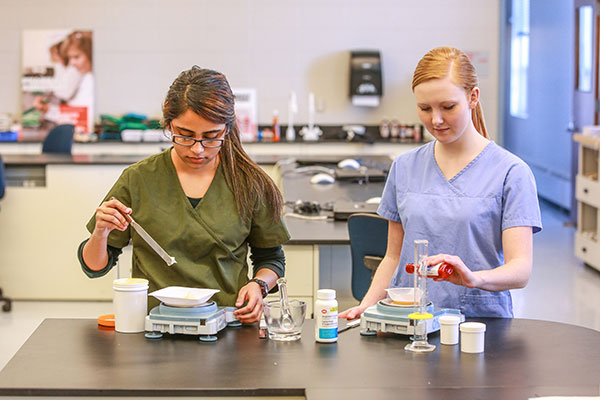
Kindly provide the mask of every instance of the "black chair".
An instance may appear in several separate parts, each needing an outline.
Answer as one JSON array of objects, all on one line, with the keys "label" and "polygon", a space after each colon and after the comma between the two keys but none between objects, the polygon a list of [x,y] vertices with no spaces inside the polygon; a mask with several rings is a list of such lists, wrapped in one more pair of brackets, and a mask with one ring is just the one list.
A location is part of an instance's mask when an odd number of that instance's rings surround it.
[{"label": "black chair", "polygon": [[351,285],[353,297],[359,301],[364,297],[369,287],[374,274],[385,254],[387,246],[388,228],[388,221],[384,218],[374,214],[358,213],[350,216],[348,220],[348,229],[351,247],[352,265],[352,270]]},{"label": "black chair", "polygon": [[[4,197],[5,192],[6,180],[4,170],[4,164],[0,155],[0,199]],[[4,302],[3,307],[2,305],[2,310],[6,312],[10,311],[12,303],[11,299],[3,296],[2,290],[0,287],[0,302]]]},{"label": "black chair", "polygon": [[74,125],[70,124],[62,124],[64,125],[59,125],[51,129],[43,142],[42,149],[42,153],[48,153],[71,154],[74,134]]}]

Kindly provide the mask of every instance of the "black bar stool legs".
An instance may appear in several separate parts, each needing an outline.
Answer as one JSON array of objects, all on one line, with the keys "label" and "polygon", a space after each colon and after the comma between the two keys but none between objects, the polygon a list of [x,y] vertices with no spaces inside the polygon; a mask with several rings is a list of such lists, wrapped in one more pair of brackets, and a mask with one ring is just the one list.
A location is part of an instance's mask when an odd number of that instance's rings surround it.
[{"label": "black bar stool legs", "polygon": [[2,306],[2,311],[7,312],[11,311],[12,305],[12,300],[9,298],[3,296],[2,290],[0,287],[0,302],[4,302],[4,304]]}]

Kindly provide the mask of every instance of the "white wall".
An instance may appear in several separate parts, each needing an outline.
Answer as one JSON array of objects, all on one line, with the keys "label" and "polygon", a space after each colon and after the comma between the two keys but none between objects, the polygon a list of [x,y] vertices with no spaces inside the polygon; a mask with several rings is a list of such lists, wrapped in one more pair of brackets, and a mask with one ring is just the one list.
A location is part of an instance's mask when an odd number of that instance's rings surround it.
[{"label": "white wall", "polygon": [[[410,84],[413,70],[420,57],[431,48],[442,45],[451,45],[467,51],[485,52],[489,57],[487,72],[481,71],[482,100],[489,129],[494,138],[497,125],[498,89],[499,1],[463,0],[284,0],[209,1],[201,0],[1,0],[0,7],[0,112],[20,113],[21,31],[25,29],[92,29],[94,33],[94,65],[97,87],[97,113],[141,112],[154,116],[160,116],[160,106],[169,85],[179,72],[195,64],[224,72],[233,87],[254,87],[258,89],[260,123],[270,122],[272,109],[279,108],[282,124],[287,122],[286,106],[289,90],[296,90],[299,97],[298,123],[306,122],[306,94],[312,90],[324,108],[317,116],[317,124],[359,123],[378,124],[382,118],[396,118],[405,123],[418,122]],[[348,68],[349,50],[373,47],[382,51],[385,96],[377,109],[364,109],[351,106],[348,97]]]}]

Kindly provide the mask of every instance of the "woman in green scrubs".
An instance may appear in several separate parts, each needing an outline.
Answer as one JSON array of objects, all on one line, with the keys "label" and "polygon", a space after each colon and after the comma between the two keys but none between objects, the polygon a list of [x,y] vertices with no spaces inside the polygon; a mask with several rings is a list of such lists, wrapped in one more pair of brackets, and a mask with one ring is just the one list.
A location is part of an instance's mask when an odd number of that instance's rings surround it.
[{"label": "woman in green scrubs", "polygon": [[[131,240],[133,247],[132,276],[149,280],[150,292],[167,286],[179,286],[220,289],[213,298],[220,306],[237,306],[236,316],[243,324],[259,321],[262,311],[262,299],[268,290],[276,289],[276,280],[284,275],[285,260],[281,245],[290,238],[282,219],[283,200],[281,194],[273,182],[243,150],[234,110],[234,96],[224,74],[196,67],[181,73],[170,87],[163,106],[163,124],[174,145],[170,148],[126,168],[86,226],[91,236],[80,245],[78,253],[83,270],[89,277],[103,276],[115,265],[123,247]],[[158,243],[168,254],[178,261],[169,267],[130,226],[125,215],[131,215]],[[253,266],[253,280],[248,280],[248,247]],[[149,298],[151,307],[157,304],[155,298]]]}]

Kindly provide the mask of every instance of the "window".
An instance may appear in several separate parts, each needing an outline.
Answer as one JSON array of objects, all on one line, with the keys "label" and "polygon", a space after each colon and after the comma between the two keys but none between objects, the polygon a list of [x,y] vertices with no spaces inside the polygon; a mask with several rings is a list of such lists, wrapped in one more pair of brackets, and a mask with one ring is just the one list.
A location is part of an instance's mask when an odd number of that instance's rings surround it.
[{"label": "window", "polygon": [[511,27],[511,43],[510,66],[510,84],[509,107],[511,116],[527,118],[527,90],[529,61],[530,19],[530,0],[512,0]]},{"label": "window", "polygon": [[578,9],[578,78],[577,86],[579,91],[590,92],[592,88],[592,56],[593,21],[593,6],[583,6]]}]

